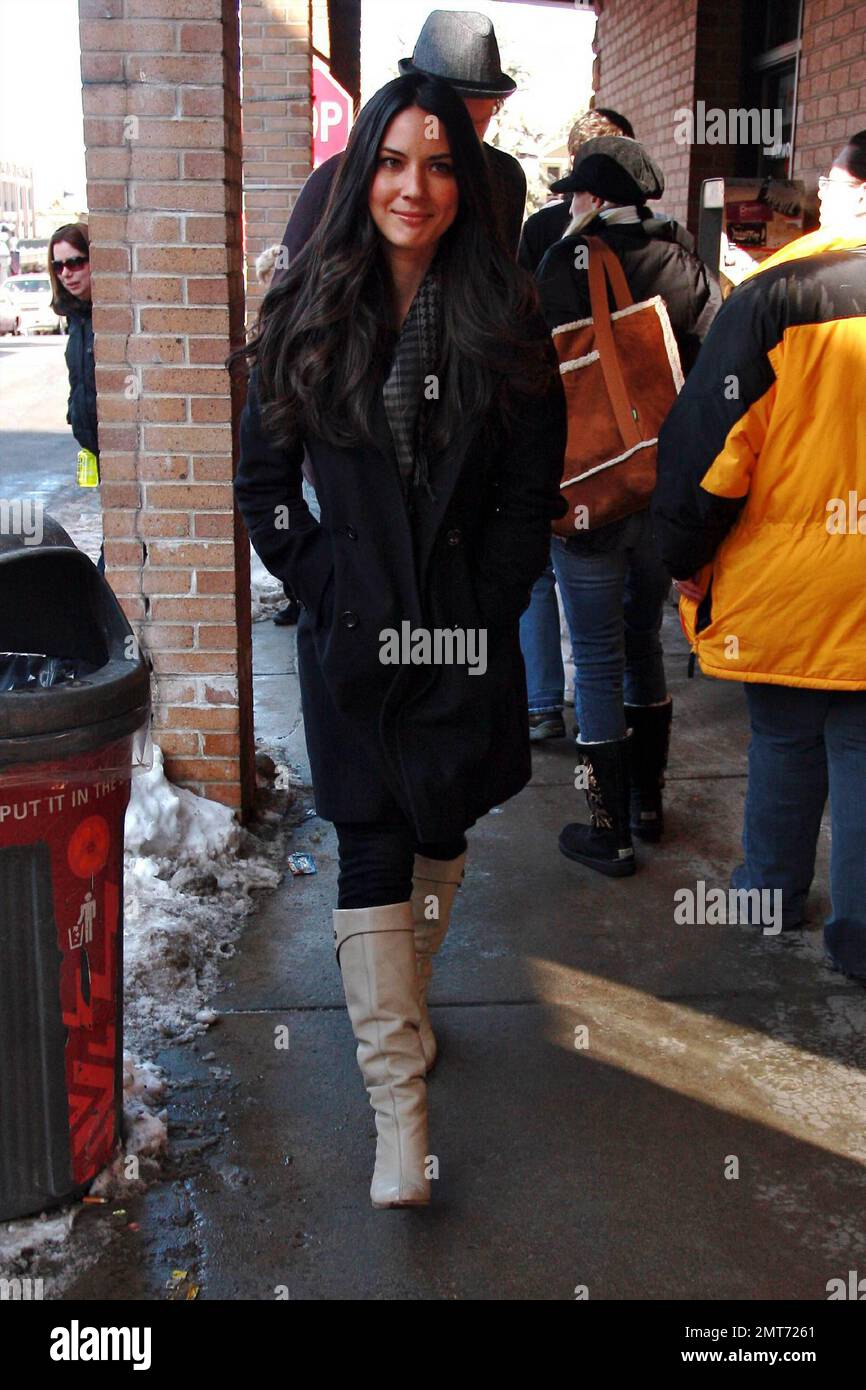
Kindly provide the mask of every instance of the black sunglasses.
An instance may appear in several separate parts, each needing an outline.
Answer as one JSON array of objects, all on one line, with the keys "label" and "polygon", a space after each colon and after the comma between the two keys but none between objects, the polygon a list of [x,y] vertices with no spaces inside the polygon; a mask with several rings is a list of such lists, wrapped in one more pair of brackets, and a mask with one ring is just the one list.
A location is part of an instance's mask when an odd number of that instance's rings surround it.
[{"label": "black sunglasses", "polygon": [[80,255],[66,260],[53,260],[52,265],[55,275],[60,276],[65,268],[76,270],[88,263],[89,257]]}]

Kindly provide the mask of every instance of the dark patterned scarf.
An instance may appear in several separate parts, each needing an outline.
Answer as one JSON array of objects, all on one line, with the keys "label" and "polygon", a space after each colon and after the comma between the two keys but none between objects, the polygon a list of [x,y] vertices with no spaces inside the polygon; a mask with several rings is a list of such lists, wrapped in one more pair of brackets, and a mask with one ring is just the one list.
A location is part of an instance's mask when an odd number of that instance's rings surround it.
[{"label": "dark patterned scarf", "polygon": [[440,282],[431,267],[417,291],[398,338],[390,371],[383,385],[384,406],[392,436],[404,491],[408,495],[411,488],[423,487],[432,499],[424,427],[431,404],[425,397],[426,379],[438,371],[441,321]]}]

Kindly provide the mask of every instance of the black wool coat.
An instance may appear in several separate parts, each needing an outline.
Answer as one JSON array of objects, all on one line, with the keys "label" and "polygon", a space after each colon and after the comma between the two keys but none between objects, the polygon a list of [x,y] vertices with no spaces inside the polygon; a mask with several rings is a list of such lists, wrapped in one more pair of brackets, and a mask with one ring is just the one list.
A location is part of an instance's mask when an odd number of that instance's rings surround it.
[{"label": "black wool coat", "polygon": [[98,454],[97,399],[93,343],[92,306],[88,303],[70,310],[68,314],[68,337],[65,355],[69,379],[70,391],[68,403],[67,421],[79,446]]},{"label": "black wool coat", "polygon": [[[481,429],[430,463],[434,500],[420,492],[411,524],[380,392],[372,426],[376,443],[342,450],[313,437],[306,437],[322,518],[316,522],[302,497],[302,444],[289,451],[275,446],[263,427],[253,371],[241,423],[235,495],[255,549],[271,573],[289,583],[303,605],[297,636],[301,698],[318,814],[331,821],[367,822],[393,818],[395,801],[422,842],[454,838],[490,809],[517,793],[532,776],[525,677],[517,623],[549,554],[550,522],[565,509],[559,493],[566,429],[564,394],[551,345],[548,389],[539,398],[523,398],[508,439],[492,415]],[[467,665],[391,665],[381,662],[382,632],[407,622],[416,628],[486,629],[487,669],[472,675]],[[548,337],[540,319],[536,334]]]}]

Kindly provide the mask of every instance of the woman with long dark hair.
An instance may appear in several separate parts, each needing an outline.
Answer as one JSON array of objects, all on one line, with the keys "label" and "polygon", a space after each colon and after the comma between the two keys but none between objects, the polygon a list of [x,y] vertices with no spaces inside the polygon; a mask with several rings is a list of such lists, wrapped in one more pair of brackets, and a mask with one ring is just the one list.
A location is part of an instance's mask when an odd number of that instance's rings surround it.
[{"label": "woman with long dark hair", "polygon": [[[333,934],[360,1065],[376,1118],[378,1139],[371,1195],[375,1207],[421,1205],[430,1201],[425,1076],[436,1054],[425,998],[434,954],[444,938],[466,854],[465,832],[479,817],[520,790],[531,777],[525,681],[517,623],[548,552],[551,519],[563,511],[558,492],[565,438],[564,399],[548,333],[536,309],[532,281],[512,262],[496,228],[483,153],[464,104],[448,84],[416,73],[390,82],[367,103],[356,122],[321,221],[311,239],[263,303],[258,330],[244,352],[252,361],[235,492],[255,548],[270,571],[291,584],[305,608],[298,626],[298,656],[305,727],[318,813],[336,824],[341,865]],[[322,514],[317,524],[302,498],[301,462],[307,446]]]}]

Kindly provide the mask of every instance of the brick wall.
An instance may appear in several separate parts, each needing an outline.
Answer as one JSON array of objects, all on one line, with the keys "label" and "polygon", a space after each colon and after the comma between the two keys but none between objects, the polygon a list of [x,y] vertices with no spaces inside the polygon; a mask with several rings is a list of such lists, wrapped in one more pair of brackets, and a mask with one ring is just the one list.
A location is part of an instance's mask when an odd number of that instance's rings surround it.
[{"label": "brick wall", "polygon": [[664,171],[667,187],[661,205],[668,214],[684,223],[687,219],[690,187],[690,147],[675,143],[674,110],[693,105],[698,0],[645,0],[637,5],[634,0],[597,0],[596,61],[594,73],[595,105],[616,109],[632,121],[637,138],[648,147]]},{"label": "brick wall", "polygon": [[813,187],[818,175],[825,172],[851,132],[866,128],[866,4],[852,0],[805,0],[803,41],[798,96],[798,119],[795,150],[795,176],[805,178]]},{"label": "brick wall", "polygon": [[[631,0],[596,0],[597,15],[595,87],[597,106],[612,106],[631,118],[639,138],[647,144],[662,165],[668,182],[663,207],[695,230],[701,181],[708,176],[737,173],[738,148],[726,145],[678,148],[672,140],[672,111],[702,99],[710,106],[727,107],[744,105],[743,22],[749,0],[650,0],[639,6]],[[794,177],[803,177],[812,187],[852,132],[866,127],[866,4],[861,0],[805,0],[795,139]]]},{"label": "brick wall", "polygon": [[312,134],[310,95],[311,61],[308,0],[241,0],[242,43],[243,151],[245,239],[247,266],[248,320],[255,314],[263,292],[255,277],[255,259],[264,248],[280,242],[297,194],[310,171]]},{"label": "brick wall", "polygon": [[222,365],[232,344],[242,340],[244,306],[240,193],[239,39],[236,0],[79,0],[86,158],[92,249],[95,346],[106,561],[110,580],[137,632],[154,676],[155,729],[172,779],[239,809],[250,806],[253,792],[248,545],[233,508],[234,425],[240,405]]}]

